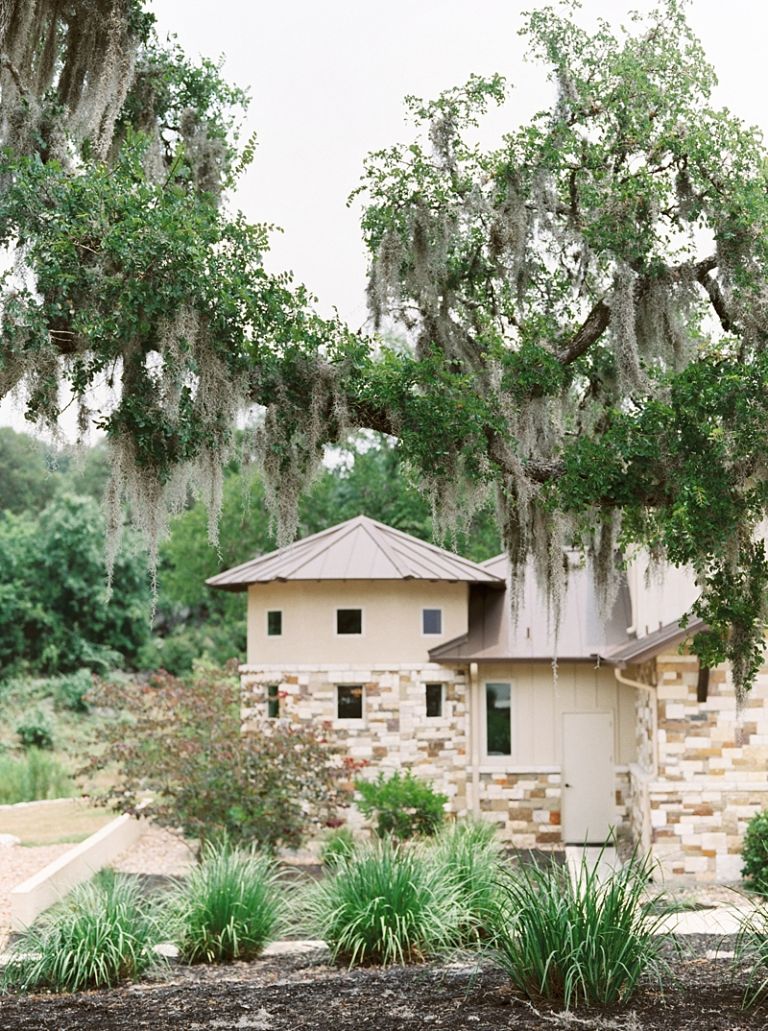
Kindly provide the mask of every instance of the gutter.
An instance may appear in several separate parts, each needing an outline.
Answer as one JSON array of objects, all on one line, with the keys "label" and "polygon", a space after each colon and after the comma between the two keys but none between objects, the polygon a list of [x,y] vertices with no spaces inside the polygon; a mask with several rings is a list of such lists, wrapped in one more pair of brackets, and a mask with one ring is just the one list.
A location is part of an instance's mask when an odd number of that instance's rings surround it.
[{"label": "gutter", "polygon": [[651,776],[654,780],[658,778],[658,708],[655,689],[651,686],[623,675],[618,667],[614,667],[614,675],[617,682],[646,693],[651,703],[652,760]]}]

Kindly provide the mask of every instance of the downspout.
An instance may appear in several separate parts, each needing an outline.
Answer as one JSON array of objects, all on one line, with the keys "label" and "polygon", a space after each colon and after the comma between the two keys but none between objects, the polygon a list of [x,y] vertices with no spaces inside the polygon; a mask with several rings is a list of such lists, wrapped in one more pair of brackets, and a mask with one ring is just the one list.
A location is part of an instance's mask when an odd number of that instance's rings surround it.
[{"label": "downspout", "polygon": [[618,667],[614,667],[614,675],[617,682],[646,693],[651,703],[652,754],[651,758],[652,764],[651,775],[655,781],[658,777],[658,709],[655,689],[650,685],[632,679],[623,675]]},{"label": "downspout", "polygon": [[469,667],[470,689],[470,703],[469,708],[470,726],[471,767],[472,785],[472,811],[475,818],[479,819],[481,814],[480,809],[479,743],[479,670],[477,662],[470,662]]}]

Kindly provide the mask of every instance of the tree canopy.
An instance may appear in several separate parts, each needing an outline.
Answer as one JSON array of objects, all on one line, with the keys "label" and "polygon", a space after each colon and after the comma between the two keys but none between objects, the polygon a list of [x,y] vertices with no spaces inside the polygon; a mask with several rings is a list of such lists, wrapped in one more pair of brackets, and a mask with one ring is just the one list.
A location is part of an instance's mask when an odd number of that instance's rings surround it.
[{"label": "tree canopy", "polygon": [[[574,543],[594,549],[596,574],[606,608],[616,584],[617,545],[643,544],[656,557],[694,566],[702,592],[695,609],[709,627],[694,642],[705,664],[731,660],[738,692],[747,689],[762,658],[768,567],[760,526],[767,504],[768,363],[766,151],[758,132],[711,103],[715,75],[685,19],[685,3],[670,0],[617,34],[604,22],[591,34],[580,28],[574,3],[534,10],[522,23],[532,57],[551,71],[554,103],[487,150],[472,141],[483,112],[509,95],[502,76],[476,77],[430,101],[408,98],[412,139],[368,156],[356,195],[363,202],[362,228],[370,259],[371,334],[316,316],[307,290],[263,268],[269,232],[227,209],[226,193],[252,155],[252,142],[238,139],[238,112],[248,99],[210,62],[193,63],[173,44],[160,43],[141,0],[8,0],[0,15],[0,238],[16,259],[4,282],[0,339],[0,395],[25,384],[29,418],[52,425],[60,416],[62,379],[78,401],[83,427],[92,421],[106,430],[113,462],[108,501],[111,542],[117,539],[126,501],[155,553],[168,519],[194,482],[207,502],[215,537],[224,466],[239,415],[256,405],[264,411],[252,445],[281,541],[296,532],[299,497],[317,469],[325,446],[362,427],[390,434],[434,507],[439,532],[451,528],[491,494],[518,582],[530,554],[556,614],[563,581],[562,545]],[[103,411],[89,411],[90,390],[103,381],[114,390],[114,402]]]}]

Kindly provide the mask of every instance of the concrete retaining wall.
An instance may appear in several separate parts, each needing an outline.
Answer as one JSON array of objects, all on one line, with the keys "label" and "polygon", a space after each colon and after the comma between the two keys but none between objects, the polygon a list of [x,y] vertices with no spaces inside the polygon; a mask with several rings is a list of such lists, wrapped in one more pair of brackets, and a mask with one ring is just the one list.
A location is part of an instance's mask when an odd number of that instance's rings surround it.
[{"label": "concrete retaining wall", "polygon": [[13,929],[19,931],[31,925],[42,912],[61,899],[77,885],[86,881],[118,855],[127,849],[143,834],[146,827],[146,820],[124,815],[118,817],[52,862],[10,892],[11,922]]}]

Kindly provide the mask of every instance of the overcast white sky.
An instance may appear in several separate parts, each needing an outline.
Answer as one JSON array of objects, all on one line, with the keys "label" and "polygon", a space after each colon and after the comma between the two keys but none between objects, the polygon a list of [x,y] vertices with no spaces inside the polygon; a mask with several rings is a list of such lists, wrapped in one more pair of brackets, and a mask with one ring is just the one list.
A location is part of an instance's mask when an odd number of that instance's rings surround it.
[{"label": "overcast white sky", "polygon": [[[160,33],[175,32],[188,54],[224,57],[227,78],[250,89],[252,97],[247,129],[258,134],[257,158],[241,184],[234,202],[251,220],[277,223],[285,232],[274,239],[270,267],[289,269],[319,297],[321,309],[327,314],[334,305],[355,328],[365,322],[365,259],[358,226],[359,211],[346,208],[346,197],[357,183],[365,153],[407,138],[402,99],[406,93],[427,97],[466,80],[470,74],[503,73],[515,88],[501,120],[497,115],[488,134],[518,123],[549,101],[549,90],[542,69],[522,62],[523,44],[517,34],[523,10],[537,6],[538,0],[321,0],[153,0]],[[765,42],[768,31],[768,4],[758,0],[692,0],[689,17],[721,79],[717,100],[768,133]],[[582,16],[586,24],[601,16],[618,25],[630,10],[646,10],[654,6],[646,0],[584,0]],[[7,402],[0,405],[0,423],[26,428],[20,413]]]}]

